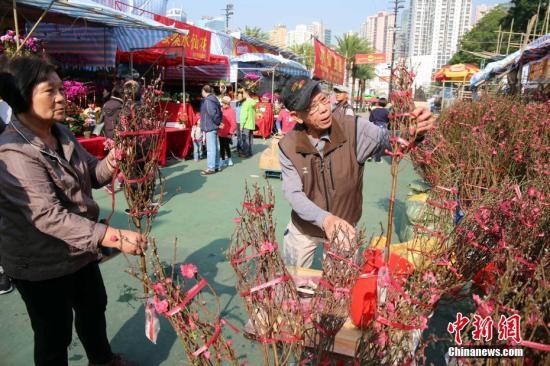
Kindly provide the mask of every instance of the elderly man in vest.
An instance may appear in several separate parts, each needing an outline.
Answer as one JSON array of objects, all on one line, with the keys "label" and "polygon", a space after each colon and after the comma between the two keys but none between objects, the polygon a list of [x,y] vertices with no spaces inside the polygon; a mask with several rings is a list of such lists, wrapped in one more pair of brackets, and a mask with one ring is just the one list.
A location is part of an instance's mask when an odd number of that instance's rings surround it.
[{"label": "elderly man in vest", "polygon": [[[298,125],[279,142],[280,151],[279,156],[282,169],[283,191],[292,208],[291,219],[284,236],[284,260],[288,266],[311,267],[316,247],[333,236],[338,228],[354,236],[356,225],[361,217],[363,199],[362,195],[364,162],[371,156],[389,147],[387,131],[360,117],[353,123],[356,117],[341,115],[333,115],[328,96],[320,90],[319,82],[306,78],[292,78],[286,85],[282,94],[285,105]],[[427,109],[416,109],[412,114],[417,117],[417,132],[421,135],[433,127],[434,119]]]}]

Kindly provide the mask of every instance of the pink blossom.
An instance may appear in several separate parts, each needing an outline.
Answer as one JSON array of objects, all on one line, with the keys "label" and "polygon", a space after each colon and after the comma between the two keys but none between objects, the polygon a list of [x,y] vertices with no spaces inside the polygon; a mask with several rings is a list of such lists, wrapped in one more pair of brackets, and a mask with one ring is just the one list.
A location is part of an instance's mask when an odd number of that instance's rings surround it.
[{"label": "pink blossom", "polygon": [[124,155],[122,150],[120,149],[116,149],[115,152],[115,158],[117,161],[121,161],[122,160]]},{"label": "pink blossom", "polygon": [[167,300],[159,300],[156,296],[154,300],[155,309],[157,313],[162,314],[166,313],[168,310],[169,305]]},{"label": "pink blossom", "polygon": [[104,149],[106,150],[110,150],[114,148],[115,146],[115,142],[111,139],[107,138],[104,142]]},{"label": "pink blossom", "polygon": [[478,312],[480,316],[485,317],[491,315],[494,309],[494,305],[489,301],[485,301],[480,298],[476,293],[472,296],[477,308],[477,312]]},{"label": "pink blossom", "polygon": [[376,342],[379,346],[384,347],[387,342],[388,338],[387,334],[384,331],[380,333],[376,340]]},{"label": "pink blossom", "polygon": [[113,242],[117,242],[119,240],[118,236],[114,235],[111,235],[109,239],[109,240]]},{"label": "pink blossom", "polygon": [[427,328],[427,318],[424,316],[420,316],[420,330],[423,330]]},{"label": "pink blossom", "polygon": [[193,264],[182,264],[180,267],[180,271],[182,276],[189,279],[194,278],[198,271],[197,267]]},{"label": "pink blossom", "polygon": [[275,246],[271,242],[265,241],[266,242],[262,243],[261,248],[262,251],[273,252],[275,250]]},{"label": "pink blossom", "polygon": [[235,217],[237,218],[233,218],[233,221],[236,223],[240,223],[242,220],[242,218],[240,217]]},{"label": "pink blossom", "polygon": [[527,192],[528,196],[531,197],[535,197],[537,195],[537,191],[534,187],[530,187]]},{"label": "pink blossom", "polygon": [[431,271],[426,273],[422,276],[423,281],[433,283],[437,283],[437,280],[434,274]]},{"label": "pink blossom", "polygon": [[152,288],[155,293],[156,294],[162,296],[166,296],[166,290],[163,284],[159,282],[152,285]]},{"label": "pink blossom", "polygon": [[209,360],[211,357],[211,355],[209,351],[205,351],[203,354],[204,357]]}]

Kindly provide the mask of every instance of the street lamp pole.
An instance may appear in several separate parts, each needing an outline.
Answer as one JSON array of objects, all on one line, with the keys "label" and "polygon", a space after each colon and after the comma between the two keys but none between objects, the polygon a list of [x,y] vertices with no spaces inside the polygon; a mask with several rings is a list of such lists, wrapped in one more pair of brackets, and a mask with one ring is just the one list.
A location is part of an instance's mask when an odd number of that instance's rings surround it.
[{"label": "street lamp pole", "polygon": [[233,9],[234,11],[234,5],[232,4],[227,4],[225,8],[223,9],[226,21],[226,28],[225,26],[226,33],[229,33],[229,22],[231,15],[234,15]]},{"label": "street lamp pole", "polygon": [[391,98],[392,91],[393,77],[393,71],[395,64],[395,50],[397,31],[397,18],[399,9],[402,9],[404,0],[393,0],[393,14],[394,18],[393,33],[392,47],[391,58],[390,74],[389,85],[389,89],[388,98]]}]

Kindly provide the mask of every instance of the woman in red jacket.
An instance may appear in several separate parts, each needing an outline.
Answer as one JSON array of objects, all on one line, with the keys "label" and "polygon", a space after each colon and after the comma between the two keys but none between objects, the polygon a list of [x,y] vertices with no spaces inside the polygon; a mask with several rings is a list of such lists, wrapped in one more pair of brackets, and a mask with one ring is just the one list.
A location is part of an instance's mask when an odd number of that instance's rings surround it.
[{"label": "woman in red jacket", "polygon": [[220,166],[233,166],[230,148],[232,135],[236,132],[236,113],[234,109],[230,106],[231,98],[228,96],[224,96],[222,99],[222,122],[218,131],[219,140],[220,144],[220,157],[222,160]]}]

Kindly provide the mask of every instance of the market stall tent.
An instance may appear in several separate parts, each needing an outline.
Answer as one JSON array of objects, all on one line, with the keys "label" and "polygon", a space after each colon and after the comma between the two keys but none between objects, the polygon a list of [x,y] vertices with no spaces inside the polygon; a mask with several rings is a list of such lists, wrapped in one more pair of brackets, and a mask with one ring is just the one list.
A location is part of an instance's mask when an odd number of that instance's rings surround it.
[{"label": "market stall tent", "polygon": [[434,79],[437,81],[465,81],[470,79],[473,75],[479,71],[479,69],[477,66],[469,64],[456,64],[454,65],[446,65],[444,66],[434,73]]}]

